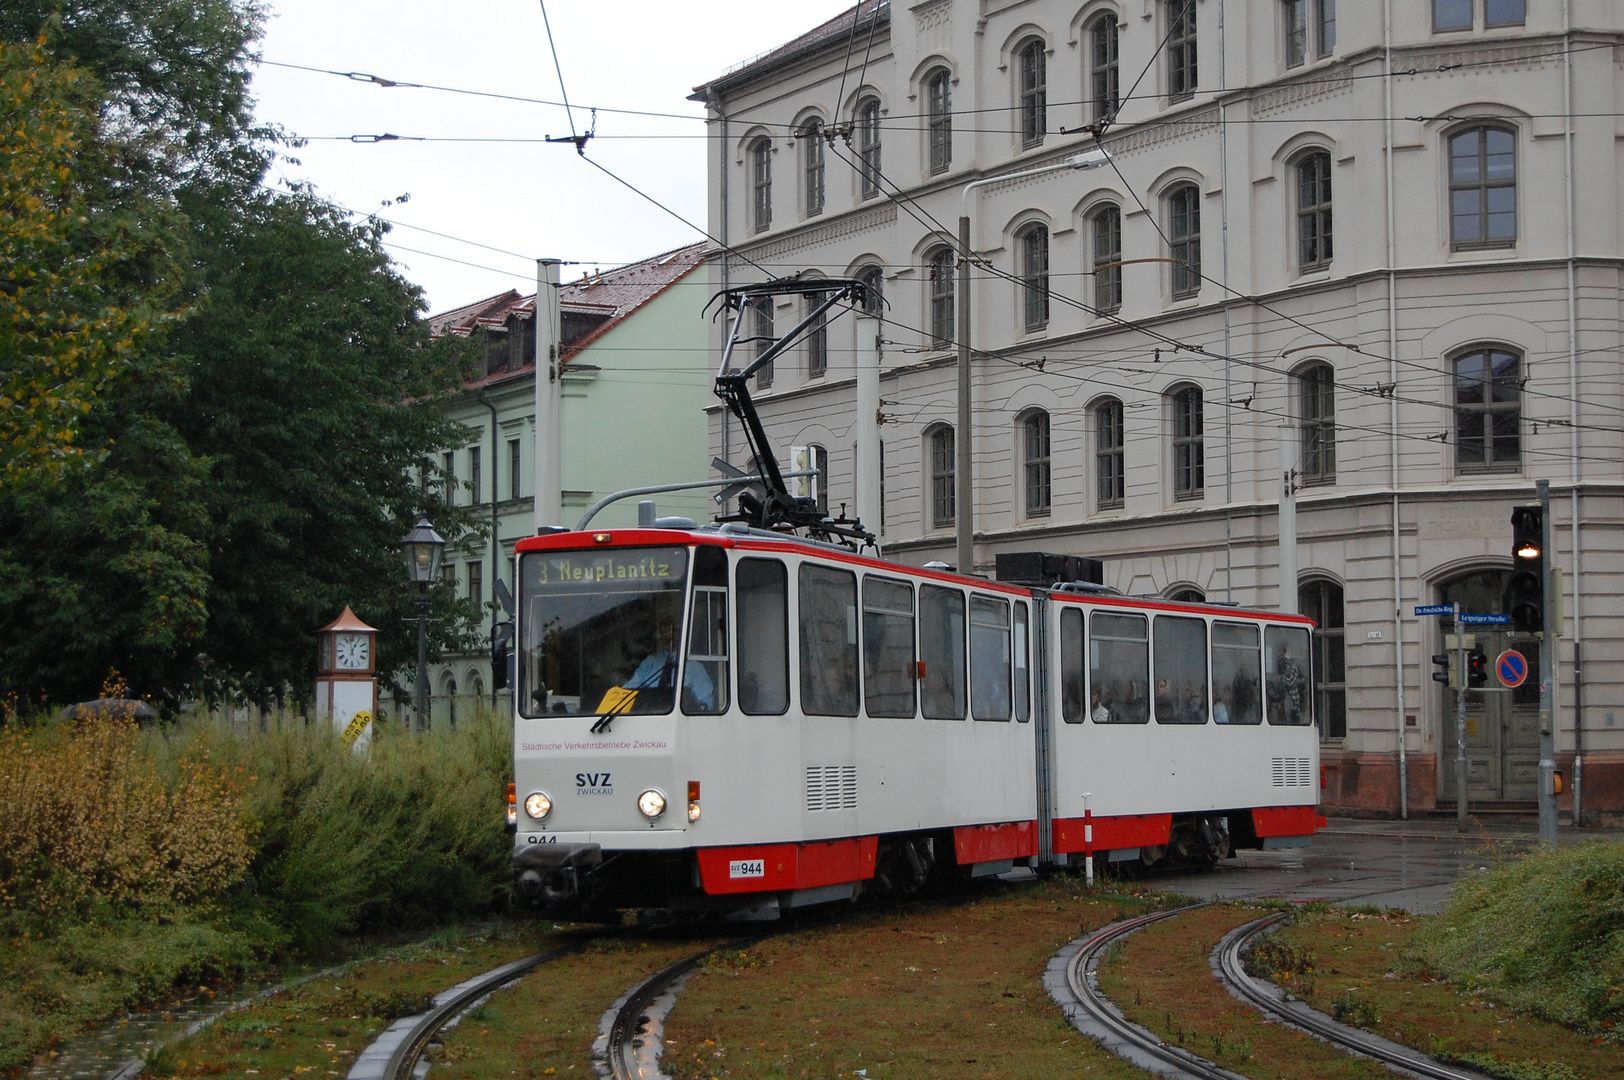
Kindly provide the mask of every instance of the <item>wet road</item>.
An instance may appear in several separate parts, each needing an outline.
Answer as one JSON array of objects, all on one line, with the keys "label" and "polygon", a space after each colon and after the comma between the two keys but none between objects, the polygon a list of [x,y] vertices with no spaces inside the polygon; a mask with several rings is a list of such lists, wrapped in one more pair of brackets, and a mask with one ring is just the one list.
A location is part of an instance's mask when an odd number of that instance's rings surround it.
[{"label": "wet road", "polygon": [[[1517,855],[1537,846],[1537,824],[1531,820],[1475,822],[1465,836],[1456,832],[1453,820],[1381,821],[1333,818],[1307,848],[1276,852],[1244,851],[1209,872],[1154,877],[1147,884],[1201,899],[1277,898],[1299,901],[1322,900],[1343,905],[1365,905],[1423,913],[1440,911],[1447,903],[1453,883],[1464,874],[1482,872],[1498,859]],[[1563,828],[1559,843],[1601,836],[1619,838],[1621,833]]]}]

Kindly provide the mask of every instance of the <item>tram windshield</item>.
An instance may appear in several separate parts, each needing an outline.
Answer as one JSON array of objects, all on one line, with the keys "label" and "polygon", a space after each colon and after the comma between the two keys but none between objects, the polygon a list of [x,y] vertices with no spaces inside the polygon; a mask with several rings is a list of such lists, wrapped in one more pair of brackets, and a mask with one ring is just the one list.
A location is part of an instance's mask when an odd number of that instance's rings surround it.
[{"label": "tram windshield", "polygon": [[529,553],[521,561],[521,636],[519,646],[519,705],[524,717],[618,714],[669,714],[675,701],[681,620],[689,557],[683,546]]}]

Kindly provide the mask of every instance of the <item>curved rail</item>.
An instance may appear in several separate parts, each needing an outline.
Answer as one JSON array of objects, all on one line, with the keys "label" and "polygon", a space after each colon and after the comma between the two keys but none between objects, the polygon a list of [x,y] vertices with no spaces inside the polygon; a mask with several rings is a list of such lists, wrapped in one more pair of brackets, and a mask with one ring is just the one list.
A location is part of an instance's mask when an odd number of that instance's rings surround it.
[{"label": "curved rail", "polygon": [[1151,924],[1207,905],[1196,905],[1144,915],[1108,926],[1073,944],[1075,950],[1068,957],[1064,951],[1052,964],[1045,982],[1073,1025],[1111,1051],[1152,1072],[1179,1080],[1247,1080],[1213,1063],[1176,1046],[1170,1046],[1152,1032],[1128,1020],[1098,988],[1097,967],[1104,952],[1123,937]]},{"label": "curved rail", "polygon": [[540,965],[579,951],[582,946],[577,945],[528,956],[501,966],[466,981],[436,996],[434,1006],[428,1012],[398,1021],[361,1053],[347,1075],[347,1080],[408,1080],[430,1040],[474,1001]]},{"label": "curved rail", "polygon": [[1277,1021],[1298,1028],[1346,1052],[1370,1058],[1390,1068],[1428,1080],[1486,1080],[1484,1074],[1447,1065],[1410,1048],[1340,1022],[1295,999],[1272,983],[1255,979],[1246,972],[1240,955],[1256,937],[1275,928],[1290,915],[1284,911],[1247,923],[1227,933],[1209,957],[1213,970],[1232,995]]}]

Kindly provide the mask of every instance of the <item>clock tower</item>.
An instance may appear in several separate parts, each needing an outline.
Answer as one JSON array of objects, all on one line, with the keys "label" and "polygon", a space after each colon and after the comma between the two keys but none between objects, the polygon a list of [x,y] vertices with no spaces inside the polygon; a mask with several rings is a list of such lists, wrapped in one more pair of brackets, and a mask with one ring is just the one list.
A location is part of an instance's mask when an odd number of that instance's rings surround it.
[{"label": "clock tower", "polygon": [[330,719],[346,744],[358,749],[370,742],[377,705],[375,628],[363,623],[347,605],[338,618],[318,632],[318,672],[315,687],[316,719]]}]

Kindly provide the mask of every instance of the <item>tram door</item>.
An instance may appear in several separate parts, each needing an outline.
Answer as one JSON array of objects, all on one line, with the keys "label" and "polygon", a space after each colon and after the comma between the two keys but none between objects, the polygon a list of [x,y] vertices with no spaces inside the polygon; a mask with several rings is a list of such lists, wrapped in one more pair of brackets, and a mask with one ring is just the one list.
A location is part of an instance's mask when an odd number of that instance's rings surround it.
[{"label": "tram door", "polygon": [[[1539,729],[1538,725],[1540,640],[1504,627],[1475,625],[1460,628],[1476,637],[1476,648],[1488,657],[1489,680],[1483,688],[1466,690],[1466,743],[1468,802],[1488,800],[1535,800],[1538,792]],[[1507,572],[1487,571],[1461,578],[1442,587],[1442,603],[1460,602],[1465,613],[1501,613]],[[1458,696],[1455,690],[1442,686],[1440,802],[1453,804],[1456,794]],[[1524,655],[1530,675],[1519,688],[1506,689],[1493,672],[1496,658],[1509,648]],[[1445,636],[1456,631],[1451,618],[1440,617],[1435,651],[1444,653]]]}]

